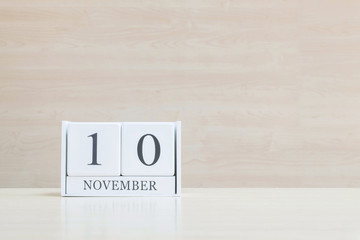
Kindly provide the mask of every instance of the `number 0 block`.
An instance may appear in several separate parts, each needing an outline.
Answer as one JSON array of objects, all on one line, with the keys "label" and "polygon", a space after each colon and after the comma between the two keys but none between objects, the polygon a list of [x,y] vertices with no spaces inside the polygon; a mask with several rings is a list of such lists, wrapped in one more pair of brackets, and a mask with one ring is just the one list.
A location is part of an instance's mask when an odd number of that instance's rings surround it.
[{"label": "number 0 block", "polygon": [[118,122],[108,123],[62,122],[62,143],[61,188],[62,196],[179,196],[181,192],[181,122],[141,123],[124,123]]},{"label": "number 0 block", "polygon": [[122,175],[155,176],[173,176],[175,167],[175,123],[124,123],[122,130],[123,145],[122,152]]}]

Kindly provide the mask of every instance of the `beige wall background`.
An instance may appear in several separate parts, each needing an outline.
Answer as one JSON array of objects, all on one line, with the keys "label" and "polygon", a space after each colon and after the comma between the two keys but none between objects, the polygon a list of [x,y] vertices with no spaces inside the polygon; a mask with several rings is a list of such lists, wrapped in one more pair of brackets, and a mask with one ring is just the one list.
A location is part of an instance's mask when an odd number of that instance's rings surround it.
[{"label": "beige wall background", "polygon": [[60,142],[61,120],[80,121],[183,121],[183,187],[360,187],[360,1],[256,1],[252,0],[236,1],[195,0],[181,1],[119,1],[1,0],[0,8],[0,187],[60,187]]}]

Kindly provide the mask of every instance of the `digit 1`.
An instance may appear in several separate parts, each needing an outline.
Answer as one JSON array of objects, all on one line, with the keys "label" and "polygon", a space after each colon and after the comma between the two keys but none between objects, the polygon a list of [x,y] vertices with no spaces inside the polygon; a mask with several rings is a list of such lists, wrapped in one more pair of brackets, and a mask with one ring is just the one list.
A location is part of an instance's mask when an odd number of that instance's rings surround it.
[{"label": "digit 1", "polygon": [[97,162],[97,133],[95,133],[93,134],[88,136],[88,137],[92,137],[93,142],[92,147],[92,163],[88,164],[89,165],[102,165],[98,163]]},{"label": "digit 1", "polygon": [[[150,134],[144,134],[140,139],[138,143],[137,150],[138,155],[139,159],[143,164],[147,166],[151,166],[155,164],[159,159],[160,155],[160,144],[158,140],[154,135]],[[143,154],[143,143],[144,139],[146,136],[150,136],[153,138],[155,146],[155,155],[154,160],[152,163],[148,164],[144,161]]]}]

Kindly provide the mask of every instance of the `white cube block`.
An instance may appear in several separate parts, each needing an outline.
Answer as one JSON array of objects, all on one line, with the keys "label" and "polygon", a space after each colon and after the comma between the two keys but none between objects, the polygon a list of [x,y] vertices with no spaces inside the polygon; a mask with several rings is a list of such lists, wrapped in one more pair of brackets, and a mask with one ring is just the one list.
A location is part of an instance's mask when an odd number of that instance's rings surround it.
[{"label": "white cube block", "polygon": [[120,152],[121,144],[121,123],[84,123],[79,122],[75,123],[69,123],[68,127],[67,146],[67,176],[120,176],[120,166],[121,162],[120,160],[121,156]]},{"label": "white cube block", "polygon": [[122,175],[127,176],[173,176],[175,167],[175,125],[173,122],[139,123],[133,122],[135,123],[123,123],[122,128]]}]

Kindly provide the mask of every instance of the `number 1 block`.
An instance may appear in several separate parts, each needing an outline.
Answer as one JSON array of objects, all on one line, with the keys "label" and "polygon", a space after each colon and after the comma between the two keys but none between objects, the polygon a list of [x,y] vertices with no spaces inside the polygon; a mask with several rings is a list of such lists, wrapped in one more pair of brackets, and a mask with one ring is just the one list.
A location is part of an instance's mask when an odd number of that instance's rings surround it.
[{"label": "number 1 block", "polygon": [[143,123],[88,123],[63,121],[62,128],[62,148],[61,189],[62,196],[179,196],[181,192],[181,122]]},{"label": "number 1 block", "polygon": [[67,176],[120,176],[120,165],[121,163],[120,159],[121,131],[121,123],[68,123],[67,144]]}]

